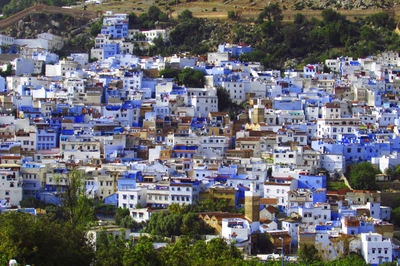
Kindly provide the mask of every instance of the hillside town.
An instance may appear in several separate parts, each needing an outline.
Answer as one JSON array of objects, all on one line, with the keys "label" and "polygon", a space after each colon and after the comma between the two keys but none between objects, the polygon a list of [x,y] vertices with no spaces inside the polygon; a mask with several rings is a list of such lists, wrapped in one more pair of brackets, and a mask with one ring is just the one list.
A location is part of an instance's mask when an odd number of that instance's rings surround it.
[{"label": "hillside town", "polygon": [[[232,242],[247,255],[252,254],[257,233],[268,232],[277,254],[295,254],[303,245],[314,245],[327,261],[351,252],[360,253],[367,263],[374,265],[397,260],[400,248],[394,239],[390,202],[383,202],[380,190],[363,190],[348,188],[328,189],[329,181],[347,182],[346,176],[354,163],[369,162],[382,174],[376,176],[377,181],[386,182],[388,189],[394,184],[386,172],[400,164],[400,124],[398,98],[400,87],[400,53],[389,51],[365,58],[340,57],[305,65],[302,70],[267,70],[258,62],[238,62],[238,56],[253,51],[252,47],[246,43],[220,44],[217,51],[203,56],[182,54],[165,57],[135,56],[133,50],[151,45],[156,38],[168,39],[168,30],[157,29],[144,31],[129,28],[128,15],[107,11],[103,18],[103,25],[90,54],[74,53],[62,59],[54,52],[63,48],[63,38],[49,33],[40,33],[37,39],[21,39],[0,35],[0,60],[2,72],[11,71],[12,75],[0,79],[0,173],[2,180],[0,187],[1,212],[19,208],[21,200],[31,197],[47,203],[60,204],[58,195],[68,184],[68,172],[78,169],[84,173],[86,196],[129,211],[131,217],[139,223],[150,219],[151,214],[174,204],[187,205],[206,200],[223,201],[236,210],[244,209],[244,214],[218,211],[198,213],[199,221],[212,227],[222,237]],[[188,68],[204,72],[205,87],[191,87],[176,83],[173,79],[153,74],[166,69],[182,70]],[[218,91],[222,86],[229,94],[231,101],[242,108],[242,112],[221,111]]]}]

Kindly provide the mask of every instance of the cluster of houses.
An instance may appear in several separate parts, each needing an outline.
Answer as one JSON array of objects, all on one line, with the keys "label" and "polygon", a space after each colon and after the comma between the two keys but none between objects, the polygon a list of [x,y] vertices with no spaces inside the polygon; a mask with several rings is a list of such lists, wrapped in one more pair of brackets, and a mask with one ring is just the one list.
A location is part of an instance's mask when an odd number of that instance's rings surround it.
[{"label": "cluster of houses", "polygon": [[[107,12],[91,53],[98,61],[90,63],[88,54],[72,54],[61,61],[51,50],[63,44],[59,37],[46,33],[38,36],[42,41],[21,41],[0,35],[0,47],[19,52],[11,62],[15,75],[0,79],[0,198],[1,210],[17,206],[23,198],[33,197],[48,203],[58,203],[57,193],[68,185],[68,174],[73,168],[84,172],[87,196],[130,210],[132,218],[139,222],[148,220],[153,212],[173,204],[189,204],[208,199],[226,201],[231,208],[245,208],[245,215],[220,212],[199,213],[199,219],[248,253],[254,252],[258,232],[268,232],[278,252],[293,253],[306,244],[314,244],[324,259],[329,260],[353,252],[361,254],[367,263],[378,264],[393,260],[398,255],[398,246],[394,244],[390,208],[381,205],[381,192],[346,189],[327,190],[327,177],[340,178],[352,164],[367,161],[382,171],[400,164],[399,108],[398,101],[400,86],[400,55],[396,52],[385,52],[375,57],[354,59],[346,57],[326,60],[325,65],[331,71],[324,74],[324,64],[305,65],[303,71],[263,70],[259,63],[235,61],[234,57],[253,50],[247,44],[221,44],[216,52],[203,56],[176,55],[169,57],[138,57],[131,53],[140,41],[151,45],[155,37],[169,38],[166,30],[141,31],[128,28],[128,15]],[[176,84],[169,78],[152,77],[149,73],[167,68],[183,69],[187,67],[204,71],[207,85],[199,89]],[[217,86],[225,87],[233,101],[244,106],[244,111],[233,118],[231,113],[218,111]]]}]

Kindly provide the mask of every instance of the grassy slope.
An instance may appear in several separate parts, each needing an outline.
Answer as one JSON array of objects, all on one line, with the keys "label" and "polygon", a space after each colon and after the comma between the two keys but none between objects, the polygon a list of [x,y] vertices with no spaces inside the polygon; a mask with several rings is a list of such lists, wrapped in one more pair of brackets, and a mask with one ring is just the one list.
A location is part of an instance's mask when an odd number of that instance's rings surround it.
[{"label": "grassy slope", "polygon": [[[281,7],[285,6],[288,10],[283,12],[291,21],[294,15],[299,12],[299,11],[293,10],[293,4],[297,0],[273,0],[269,1],[261,0],[238,0],[221,0],[217,1],[199,0],[191,2],[187,2],[187,0],[160,0],[109,0],[101,5],[91,5],[87,6],[88,10],[96,10],[104,11],[111,10],[116,12],[127,13],[134,12],[138,15],[149,8],[153,4],[159,7],[162,11],[167,13],[173,11],[170,13],[174,18],[185,9],[189,9],[196,17],[225,19],[227,16],[227,12],[232,10],[239,13],[242,18],[256,18],[262,9],[270,3],[280,3]],[[352,20],[355,16],[364,16],[380,11],[376,7],[368,10],[338,10]],[[303,10],[301,12],[307,16],[318,16],[321,10]],[[398,9],[396,6],[396,16],[400,16],[400,5]],[[400,0],[392,0],[396,2]],[[168,11],[166,7],[169,7]]]}]

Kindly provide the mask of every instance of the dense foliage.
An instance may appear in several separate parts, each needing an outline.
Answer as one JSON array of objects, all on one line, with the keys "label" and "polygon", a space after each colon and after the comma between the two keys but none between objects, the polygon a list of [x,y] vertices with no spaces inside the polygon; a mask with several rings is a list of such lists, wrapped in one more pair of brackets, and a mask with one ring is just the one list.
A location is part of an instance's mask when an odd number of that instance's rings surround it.
[{"label": "dense foliage", "polygon": [[159,76],[161,77],[168,78],[173,78],[175,83],[179,85],[185,85],[186,87],[190,87],[203,88],[205,84],[205,74],[203,71],[199,70],[195,70],[191,68],[186,68],[179,70],[167,67],[159,72]]},{"label": "dense foliage", "polygon": [[[260,13],[256,25],[240,22],[234,22],[229,34],[212,34],[217,28],[217,24],[207,23],[203,19],[194,18],[188,11],[182,12],[181,17],[170,33],[170,41],[159,50],[160,54],[183,51],[188,51],[194,54],[204,53],[213,49],[213,45],[224,42],[245,42],[256,48],[251,54],[241,55],[240,59],[246,61],[261,61],[266,67],[277,68],[289,67],[284,63],[289,59],[294,58],[303,63],[318,62],[344,54],[355,57],[361,57],[371,55],[386,50],[395,50],[400,48],[400,37],[394,32],[395,24],[394,20],[387,13],[377,13],[364,18],[359,18],[353,22],[334,10],[328,9],[321,12],[322,20],[316,19],[307,20],[301,13],[296,15],[293,23],[282,23],[282,13],[279,5],[273,4],[267,7]],[[212,41],[204,42],[212,38]]]},{"label": "dense foliage", "polygon": [[53,220],[51,216],[35,217],[30,214],[14,212],[0,215],[0,226],[3,228],[0,233],[1,240],[0,251],[0,265],[6,265],[10,259],[15,259],[22,265],[30,264],[35,265],[89,265],[94,256],[94,252],[86,237],[86,231],[67,222],[59,220]]},{"label": "dense foliage", "polygon": [[[322,62],[327,58],[333,58],[342,54],[355,57],[361,57],[371,55],[385,50],[399,48],[400,37],[393,31],[395,24],[392,18],[386,13],[378,13],[365,18],[365,19],[358,18],[356,22],[351,22],[338,12],[328,9],[321,12],[322,20],[314,19],[308,20],[301,14],[296,15],[293,23],[289,24],[282,24],[278,7],[263,13],[265,14],[260,17],[267,17],[267,19],[258,19],[259,25],[258,29],[259,34],[254,34],[256,50],[249,56],[245,55],[240,58],[244,60],[253,60],[257,58],[267,67],[281,68],[285,66],[286,60],[294,58],[305,61],[302,63],[309,63]],[[254,45],[243,30],[243,34],[238,36],[237,39],[242,39]]]},{"label": "dense foliage", "polygon": [[[35,1],[29,0],[13,0],[9,1],[5,0],[1,0],[3,1],[0,1],[0,9],[5,17],[11,16],[12,15],[25,9],[34,5]],[[76,3],[76,0],[41,0],[40,2],[44,4],[55,6],[64,6],[71,5]]]},{"label": "dense foliage", "polygon": [[102,26],[103,22],[103,17],[102,17],[98,19],[95,23],[91,24],[89,30],[89,34],[94,37],[96,37],[101,31]]},{"label": "dense foliage", "polygon": [[[152,232],[152,237],[142,236],[138,239],[126,239],[122,237],[116,238],[104,228],[97,236],[95,244],[87,231],[91,224],[93,207],[82,192],[83,185],[81,172],[73,171],[67,175],[64,182],[66,186],[60,194],[62,205],[54,207],[56,211],[38,216],[17,212],[7,213],[0,216],[0,225],[3,229],[0,233],[2,241],[0,245],[0,264],[5,265],[11,259],[15,259],[22,265],[144,265],[180,265],[184,266],[189,265],[280,265],[280,261],[270,261],[263,263],[254,258],[245,258],[242,252],[236,248],[234,243],[219,237],[206,241],[197,239],[198,234],[207,234],[214,233],[209,229],[201,226],[196,213],[205,211],[230,210],[229,203],[222,200],[216,201],[209,199],[197,204],[187,205],[171,204],[166,212],[154,212],[144,230]],[[350,257],[325,263],[320,260],[312,246],[307,249],[301,250],[299,254],[299,263],[295,264],[286,261],[284,265],[325,265],[329,266],[344,265],[366,266],[364,260],[357,257]],[[257,245],[253,247],[255,252],[271,252],[273,245],[268,234],[261,234],[258,238]],[[117,208],[115,220],[121,225],[130,218],[129,211]],[[170,241],[164,237],[179,236],[177,242],[168,244],[163,249],[155,249],[153,243]],[[36,202],[29,200],[24,204],[35,206]]]},{"label": "dense foliage", "polygon": [[[27,214],[14,212],[0,216],[0,225],[3,229],[0,233],[2,241],[0,248],[0,263],[5,266],[10,259],[16,259],[20,265],[94,265],[98,266],[107,265],[142,265],[146,266],[159,265],[165,266],[188,265],[250,265],[254,266],[259,265],[280,265],[280,260],[263,263],[256,259],[244,258],[242,253],[235,247],[233,242],[229,243],[222,238],[218,237],[208,241],[196,240],[184,237],[173,244],[169,244],[161,250],[156,250],[152,244],[158,240],[143,236],[137,240],[117,238],[103,230],[98,234],[95,249],[87,239],[84,231],[65,223],[53,220],[51,216],[43,216],[37,217]],[[356,256],[350,256],[342,259],[324,263],[314,256],[316,249],[311,247],[304,256],[313,256],[311,260],[302,257],[300,251],[300,261],[296,264],[285,261],[285,265],[318,265],[335,266],[339,265],[366,266],[364,260]]]},{"label": "dense foliage", "polygon": [[298,254],[298,260],[303,263],[307,265],[313,264],[319,261],[321,261],[321,259],[318,253],[318,251],[314,245],[309,245],[305,244],[299,249]]},{"label": "dense foliage", "polygon": [[169,206],[167,211],[159,212],[153,212],[145,228],[145,231],[154,235],[162,236],[164,237],[179,236],[183,235],[195,238],[201,234],[213,234],[215,233],[214,229],[204,224],[200,224],[197,213],[212,211],[234,211],[234,209],[230,208],[228,202],[222,199],[217,201],[207,199],[198,203],[190,205],[185,205],[181,206],[177,204],[172,204]]},{"label": "dense foliage", "polygon": [[377,186],[375,182],[375,177],[378,172],[370,162],[363,162],[356,164],[352,165],[350,173],[350,177],[349,182],[352,188],[352,189],[367,190],[372,190],[377,189]]},{"label": "dense foliage", "polygon": [[[308,19],[300,13],[295,15],[293,23],[283,23],[282,11],[279,4],[270,4],[261,11],[254,24],[252,19],[248,20],[237,17],[229,23],[211,22],[207,20],[193,17],[192,11],[185,10],[179,14],[177,21],[171,18],[157,6],[153,5],[147,11],[137,15],[133,12],[129,14],[129,28],[147,29],[162,28],[170,28],[169,39],[156,38],[151,47],[140,47],[139,43],[135,43],[134,53],[138,55],[159,55],[166,56],[182,52],[188,52],[195,55],[202,54],[216,50],[217,45],[224,42],[237,43],[241,42],[252,45],[255,49],[252,53],[241,55],[239,60],[246,61],[259,61],[267,68],[279,69],[297,67],[307,63],[323,62],[326,58],[334,58],[341,55],[351,56],[356,58],[376,54],[382,51],[400,49],[400,36],[394,32],[396,22],[386,13],[377,13],[363,18],[359,17],[352,21],[332,9],[326,9],[320,12],[322,19]],[[25,0],[12,0],[2,8],[6,17],[31,5],[33,1]],[[60,5],[68,4],[72,0],[44,0],[45,4]],[[93,37],[99,30],[100,21],[90,28],[90,33]],[[77,42],[79,46],[86,47],[83,43]]]},{"label": "dense foliage", "polygon": [[398,226],[400,226],[400,196],[398,196],[393,200],[392,205],[392,212],[391,214],[392,222]]},{"label": "dense foliage", "polygon": [[[170,21],[172,27],[168,42],[158,42],[153,48],[148,51],[150,55],[168,55],[179,52],[189,52],[193,54],[201,54],[215,50],[217,44],[225,42],[237,43],[242,42],[252,45],[255,49],[252,53],[240,55],[240,59],[244,61],[261,61],[265,67],[278,69],[297,66],[288,63],[288,59],[295,59],[296,62],[307,63],[323,62],[327,58],[334,58],[343,54],[355,57],[363,57],[387,50],[395,50],[400,48],[400,36],[394,32],[395,24],[394,20],[387,13],[378,13],[352,21],[332,9],[326,9],[321,12],[322,20],[314,18],[309,20],[301,14],[296,14],[293,23],[282,23],[283,16],[280,6],[276,4],[271,4],[264,9],[256,20],[257,24],[253,25],[247,21],[236,21],[224,29],[217,23],[211,23],[199,18],[195,18],[190,11],[186,10],[181,13],[177,21]],[[137,25],[131,25],[137,27],[154,23],[149,16],[145,15],[135,18]]]},{"label": "dense foliage", "polygon": [[224,111],[231,112],[235,114],[241,111],[243,108],[239,105],[233,101],[228,91],[224,87],[220,86],[216,86],[217,91],[218,103],[218,111]]},{"label": "dense foliage", "polygon": [[11,0],[4,0],[0,2],[0,13],[2,13],[2,11],[3,7],[9,4]]},{"label": "dense foliage", "polygon": [[12,76],[13,72],[12,74],[12,66],[9,62],[9,64],[7,64],[7,67],[5,71],[4,72],[1,68],[0,71],[0,76],[4,78],[6,78],[8,76]]},{"label": "dense foliage", "polygon": [[191,68],[183,68],[178,75],[179,76],[175,78],[175,82],[180,85],[184,85],[187,87],[191,87],[200,88],[204,87],[205,83],[205,74],[204,72],[199,70],[195,70]]}]

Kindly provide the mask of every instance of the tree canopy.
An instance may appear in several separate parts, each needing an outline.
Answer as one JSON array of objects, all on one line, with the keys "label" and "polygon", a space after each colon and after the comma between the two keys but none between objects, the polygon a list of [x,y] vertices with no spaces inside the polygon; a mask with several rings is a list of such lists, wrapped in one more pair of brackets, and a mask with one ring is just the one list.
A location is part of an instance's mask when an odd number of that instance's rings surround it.
[{"label": "tree canopy", "polygon": [[[35,1],[27,0],[4,0],[0,1],[0,11],[2,11],[4,16],[8,17],[14,14],[34,5]],[[48,5],[57,6],[64,6],[74,4],[77,2],[73,0],[42,0],[39,2],[41,2]]]},{"label": "tree canopy", "polygon": [[177,79],[180,72],[179,70],[172,68],[166,68],[160,71],[159,72],[159,77],[168,78],[172,78]]},{"label": "tree canopy", "polygon": [[180,71],[180,72],[175,80],[179,85],[185,85],[185,87],[203,88],[205,84],[205,74],[203,71],[199,70],[195,70],[191,68],[185,68]]},{"label": "tree canopy", "polygon": [[185,10],[181,12],[178,16],[178,20],[188,20],[193,19],[193,14],[190,10],[186,9]]},{"label": "tree canopy", "polygon": [[87,240],[85,231],[65,222],[53,220],[48,216],[44,216],[36,217],[30,214],[15,212],[0,215],[0,225],[2,229],[0,232],[1,241],[0,250],[0,265],[6,265],[10,259],[15,259],[22,265],[30,264],[35,265],[89,265],[94,257],[94,250]]},{"label": "tree canopy", "polygon": [[218,111],[227,111],[231,109],[235,104],[231,99],[229,92],[224,88],[225,87],[220,86],[215,87],[217,88],[218,106]]},{"label": "tree canopy", "polygon": [[349,182],[351,186],[353,189],[368,190],[372,190],[377,189],[377,186],[375,182],[375,177],[377,173],[377,171],[370,162],[363,162],[361,163],[352,165],[350,173],[350,178]]},{"label": "tree canopy", "polygon": [[[116,238],[104,229],[98,234],[95,249],[87,238],[86,231],[71,225],[67,222],[56,220],[50,215],[38,216],[36,217],[30,214],[15,212],[0,215],[0,225],[3,229],[0,233],[2,241],[0,247],[0,263],[5,266],[10,259],[16,259],[19,264],[24,265],[28,264],[35,265],[100,265],[142,265],[181,266],[220,265],[239,265],[243,266],[280,265],[280,261],[268,261],[266,264],[255,259],[244,259],[241,251],[235,247],[235,243],[217,236],[209,241],[195,240],[191,236],[181,237],[177,242],[169,244],[161,250],[156,250],[153,245],[155,238],[143,236],[137,240],[120,238]],[[343,265],[362,266],[366,265],[363,259],[351,256],[346,258],[325,263],[320,261],[314,248],[311,246],[306,249],[301,249],[299,253],[299,262],[295,264],[286,261],[284,265],[325,265],[336,266]],[[181,215],[186,208],[176,207],[171,209],[171,215]],[[181,225],[189,224],[194,221],[191,214],[183,218]],[[261,238],[259,245],[270,245],[266,234],[265,239]]]},{"label": "tree canopy", "polygon": [[316,262],[321,261],[321,259],[318,254],[318,250],[316,249],[315,245],[309,245],[305,244],[299,249],[298,256],[299,262],[303,263],[306,265],[311,265],[315,263]]},{"label": "tree canopy", "polygon": [[[225,23],[212,23],[205,19],[195,18],[190,10],[185,10],[179,14],[177,19],[170,18],[167,13],[162,11],[159,6],[154,5],[138,16],[133,12],[129,14],[129,27],[141,29],[170,28],[168,41],[161,38],[154,39],[155,44],[148,48],[139,47],[139,43],[135,43],[134,53],[138,55],[159,55],[166,56],[182,52],[189,52],[195,55],[204,54],[210,51],[215,51],[218,44],[226,42],[233,43],[246,43],[255,48],[250,54],[240,55],[240,61],[260,61],[265,68],[281,69],[287,67],[293,67],[309,63],[322,62],[328,58],[335,58],[344,54],[353,58],[369,56],[383,51],[400,49],[400,36],[392,30],[396,27],[394,19],[384,12],[376,13],[369,16],[356,18],[354,22],[332,9],[321,10],[321,19],[314,18],[308,19],[303,15],[295,14],[293,23],[282,23],[282,10],[280,4],[269,4],[259,14],[255,24],[250,20],[245,20],[239,16],[227,27]],[[5,17],[32,5],[32,1],[24,0],[13,0],[2,3]],[[86,50],[95,43],[89,38],[74,38],[71,44],[75,44],[75,48],[83,46]],[[41,2],[53,5],[69,4],[72,0],[45,0]],[[94,36],[100,27],[97,23],[89,28],[89,33]],[[295,60],[295,64],[286,64],[291,60]]]},{"label": "tree canopy", "polygon": [[87,197],[86,194],[85,185],[82,171],[72,170],[65,178],[65,183],[64,190],[60,194],[61,204],[58,208],[59,213],[61,214],[61,218],[72,226],[77,227],[82,227],[86,228],[89,224],[94,218],[94,212],[92,200]]}]

